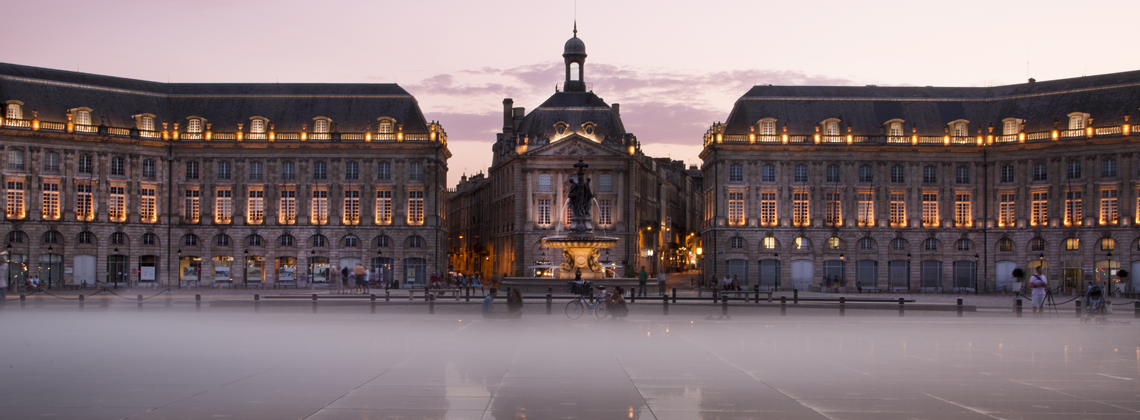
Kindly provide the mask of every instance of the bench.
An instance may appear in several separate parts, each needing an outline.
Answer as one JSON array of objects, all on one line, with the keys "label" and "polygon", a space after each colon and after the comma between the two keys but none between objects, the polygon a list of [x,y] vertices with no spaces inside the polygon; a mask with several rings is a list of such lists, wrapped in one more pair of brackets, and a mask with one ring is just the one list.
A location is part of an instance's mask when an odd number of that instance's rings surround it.
[{"label": "bench", "polygon": [[251,286],[259,287],[260,288],[264,288],[264,282],[259,280],[257,281],[247,281],[243,282],[244,287],[247,289]]},{"label": "bench", "polygon": [[212,287],[216,287],[219,288],[224,284],[228,285],[231,288],[233,288],[233,281],[231,280],[215,280],[212,286]]},{"label": "bench", "polygon": [[293,286],[294,288],[298,288],[297,284],[295,279],[293,280],[279,280],[273,283],[273,288],[275,289],[279,286],[286,289],[290,286]]},{"label": "bench", "polygon": [[459,300],[462,294],[463,289],[455,288],[445,288],[447,289],[407,289],[409,293],[409,300],[414,300],[415,298],[416,291],[419,290],[427,294],[433,294],[438,297],[453,296],[455,300]]},{"label": "bench", "polygon": [[[753,290],[723,290],[719,292],[721,296],[742,297],[746,299],[750,299],[754,297],[757,291]],[[767,296],[767,302],[772,302],[773,291],[758,291],[759,294]]]},{"label": "bench", "polygon": [[882,293],[882,290],[878,288],[875,288],[863,287],[861,292],[858,293]]}]

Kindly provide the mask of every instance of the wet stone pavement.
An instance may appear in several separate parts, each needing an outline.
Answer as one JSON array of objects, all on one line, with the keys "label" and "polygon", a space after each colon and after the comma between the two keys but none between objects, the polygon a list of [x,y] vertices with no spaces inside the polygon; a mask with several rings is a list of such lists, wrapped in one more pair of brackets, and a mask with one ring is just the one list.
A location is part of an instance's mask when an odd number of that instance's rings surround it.
[{"label": "wet stone pavement", "polygon": [[796,312],[785,317],[760,315],[710,321],[704,312],[660,314],[660,305],[637,305],[625,321],[598,320],[589,316],[570,321],[556,309],[548,316],[542,303],[529,302],[520,320],[483,320],[472,305],[438,305],[434,316],[423,312],[424,304],[391,306],[374,314],[360,305],[322,306],[315,314],[306,306],[208,306],[197,312],[184,302],[166,308],[158,302],[140,311],[130,302],[79,309],[49,304],[19,308],[10,301],[0,311],[0,418],[151,419],[1020,419],[1140,419],[1140,323],[1123,316],[1106,325],[1082,325],[1073,317],[1039,319],[974,313],[960,319],[950,312],[900,318],[888,311],[850,312],[847,317]]}]

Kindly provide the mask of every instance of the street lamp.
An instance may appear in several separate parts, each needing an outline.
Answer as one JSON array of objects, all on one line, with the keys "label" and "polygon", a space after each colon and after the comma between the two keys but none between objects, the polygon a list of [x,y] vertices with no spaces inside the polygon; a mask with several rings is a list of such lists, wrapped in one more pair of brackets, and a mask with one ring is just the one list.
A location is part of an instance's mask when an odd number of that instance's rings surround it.
[{"label": "street lamp", "polygon": [[13,287],[10,274],[11,270],[11,258],[12,246],[10,242],[7,247],[6,260],[6,264],[7,268],[6,279],[10,290],[14,290]]},{"label": "street lamp", "polygon": [[906,280],[908,293],[910,292],[911,286],[910,278],[911,266],[911,262],[912,254],[908,252],[906,255],[907,259],[907,273]]},{"label": "street lamp", "polygon": [[1112,252],[1108,252],[1107,255],[1108,262],[1106,270],[1107,270],[1107,274],[1106,278],[1105,283],[1108,289],[1108,293],[1112,295],[1114,285],[1112,281],[1113,269],[1112,271],[1113,266],[1112,261]]},{"label": "street lamp", "polygon": [[842,287],[846,287],[845,276],[845,256],[842,252],[840,256],[841,264],[841,273],[840,286]]},{"label": "street lamp", "polygon": [[178,284],[178,288],[181,289],[182,281],[182,270],[181,265],[182,251],[179,247],[177,250],[177,259],[176,263],[178,268],[177,279],[179,280]]},{"label": "street lamp", "polygon": [[54,260],[52,256],[53,246],[49,245],[48,250],[48,259],[47,276],[47,280],[48,288],[50,291],[52,284],[51,267]]},{"label": "street lamp", "polygon": [[248,278],[247,280],[248,275],[249,255],[249,250],[245,248],[244,252],[243,271],[243,286],[248,287]]},{"label": "street lamp", "polygon": [[[118,263],[118,260],[116,260],[115,268],[117,270],[114,281],[114,287],[116,290],[119,283],[122,279],[122,273],[121,268]],[[119,248],[115,247],[113,251],[117,256],[119,252]]]},{"label": "street lamp", "polygon": [[975,294],[978,294],[978,281],[977,277],[978,271],[978,265],[980,258],[980,254],[975,253],[974,259],[975,257],[974,276],[974,282]]}]

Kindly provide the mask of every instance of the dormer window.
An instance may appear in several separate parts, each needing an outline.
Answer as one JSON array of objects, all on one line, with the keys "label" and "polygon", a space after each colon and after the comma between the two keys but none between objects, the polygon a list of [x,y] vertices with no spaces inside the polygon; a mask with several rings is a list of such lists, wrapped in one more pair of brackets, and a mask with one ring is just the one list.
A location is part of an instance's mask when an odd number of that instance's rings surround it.
[{"label": "dormer window", "polygon": [[760,132],[759,134],[763,136],[772,136],[776,135],[776,120],[769,118],[760,121],[759,124]]},{"label": "dormer window", "polygon": [[155,131],[155,125],[154,120],[155,116],[152,114],[141,114],[135,116],[136,120],[136,126],[139,130],[144,131]]},{"label": "dormer window", "polygon": [[1003,135],[1010,136],[1019,134],[1020,128],[1021,120],[1016,118],[1008,118],[1003,120]]},{"label": "dormer window", "polygon": [[582,125],[585,134],[589,135],[593,135],[595,130],[596,124],[592,122],[588,122]]},{"label": "dormer window", "polygon": [[313,133],[330,133],[330,119],[323,117],[318,117],[314,119],[314,126]]},{"label": "dormer window", "polygon": [[949,124],[949,130],[952,136],[957,137],[964,137],[969,135],[968,126],[968,121],[964,120],[957,120]]},{"label": "dormer window", "polygon": [[823,127],[824,135],[829,136],[840,136],[839,125],[839,119],[830,119],[826,120],[822,123]]},{"label": "dormer window", "polygon": [[200,118],[191,117],[188,120],[186,131],[188,133],[196,134],[203,132],[204,120]]},{"label": "dormer window", "polygon": [[92,124],[90,110],[84,109],[76,109],[75,111],[74,120],[76,124],[81,125],[88,126]]},{"label": "dormer window", "polygon": [[23,103],[19,101],[11,100],[6,102],[6,118],[9,119],[19,120],[23,119],[23,115],[22,110]]},{"label": "dormer window", "polygon": [[565,134],[569,126],[565,123],[563,122],[559,122],[554,125],[557,135],[561,135]]},{"label": "dormer window", "polygon": [[395,121],[388,117],[379,117],[379,121],[377,126],[378,128],[377,132],[380,134],[390,134],[395,133]]},{"label": "dormer window", "polygon": [[267,124],[267,120],[263,118],[259,117],[251,117],[250,131],[248,131],[252,134],[261,134],[266,133]]},{"label": "dormer window", "polygon": [[580,67],[579,63],[575,62],[570,62],[570,81],[577,81],[581,80],[581,76]]},{"label": "dormer window", "polygon": [[1078,112],[1068,114],[1069,120],[1068,130],[1077,130],[1086,128],[1089,115],[1090,114]]},{"label": "dormer window", "polygon": [[888,132],[889,136],[894,137],[899,137],[903,136],[903,123],[900,121],[897,121],[889,123],[888,128]]}]

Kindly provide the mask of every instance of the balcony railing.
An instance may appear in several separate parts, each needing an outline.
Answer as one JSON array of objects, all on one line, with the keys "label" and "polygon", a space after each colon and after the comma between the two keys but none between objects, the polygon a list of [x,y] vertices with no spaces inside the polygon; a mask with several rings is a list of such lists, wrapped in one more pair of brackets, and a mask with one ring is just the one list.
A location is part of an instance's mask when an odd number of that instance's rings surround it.
[{"label": "balcony railing", "polygon": [[1060,133],[1060,138],[1077,138],[1086,137],[1086,129],[1072,129],[1070,130],[1062,130]]},{"label": "balcony railing", "polygon": [[28,129],[32,128],[32,124],[31,120],[15,119],[4,119],[3,122],[4,122],[3,127],[20,128],[24,128]]}]

